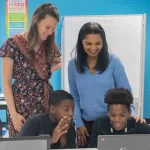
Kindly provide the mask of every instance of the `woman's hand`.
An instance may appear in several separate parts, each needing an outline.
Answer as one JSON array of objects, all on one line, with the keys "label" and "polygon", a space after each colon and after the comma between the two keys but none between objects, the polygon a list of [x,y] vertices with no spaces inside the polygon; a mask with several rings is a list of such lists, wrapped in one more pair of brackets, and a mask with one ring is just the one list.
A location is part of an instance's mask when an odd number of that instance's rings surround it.
[{"label": "woman's hand", "polygon": [[17,113],[11,114],[12,121],[15,129],[16,130],[19,132],[22,126],[25,121],[25,118],[23,116],[16,112]]},{"label": "woman's hand", "polygon": [[53,72],[59,69],[59,67],[60,69],[62,65],[61,56],[60,57],[54,58],[54,64],[52,65],[51,72]]},{"label": "woman's hand", "polygon": [[87,138],[89,135],[86,127],[84,126],[81,127],[77,129],[77,134],[78,144],[83,146],[87,144],[86,136]]},{"label": "woman's hand", "polygon": [[138,116],[130,116],[133,117],[136,121],[137,122],[141,121],[139,122],[143,123],[146,123],[146,120],[142,118],[141,118]]}]

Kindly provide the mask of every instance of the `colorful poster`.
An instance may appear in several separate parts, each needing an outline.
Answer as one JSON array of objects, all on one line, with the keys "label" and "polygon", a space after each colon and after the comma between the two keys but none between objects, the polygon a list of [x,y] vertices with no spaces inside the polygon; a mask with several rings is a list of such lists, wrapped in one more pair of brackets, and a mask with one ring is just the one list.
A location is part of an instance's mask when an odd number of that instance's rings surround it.
[{"label": "colorful poster", "polygon": [[28,26],[28,1],[26,0],[6,0],[6,33],[8,37],[13,36],[15,34],[23,32],[26,30],[27,30]]}]

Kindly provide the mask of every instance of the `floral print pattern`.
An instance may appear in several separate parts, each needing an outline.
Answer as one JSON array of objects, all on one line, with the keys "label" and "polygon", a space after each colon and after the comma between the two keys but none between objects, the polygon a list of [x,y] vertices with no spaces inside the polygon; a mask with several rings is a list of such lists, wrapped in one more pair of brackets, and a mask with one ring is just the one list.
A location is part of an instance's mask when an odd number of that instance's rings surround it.
[{"label": "floral print pattern", "polygon": [[[40,48],[36,53],[35,51],[35,63],[36,64],[31,67],[28,62],[29,62],[27,50],[27,43],[21,34],[18,34],[13,37],[8,39],[7,39],[0,50],[0,57],[9,57],[13,59],[14,60],[13,73],[13,78],[14,80],[12,85],[12,89],[15,103],[16,111],[20,114],[25,117],[25,119],[29,117],[31,115],[37,113],[42,113],[46,111],[45,107],[48,103],[48,95],[53,89],[50,83],[49,84],[49,79],[51,76],[51,70],[50,65],[47,65],[45,55],[45,46],[44,41]],[[8,123],[9,127],[10,135],[13,136],[17,135],[18,133],[14,128],[9,112],[8,113]],[[60,54],[59,51],[57,57],[61,55]]]}]

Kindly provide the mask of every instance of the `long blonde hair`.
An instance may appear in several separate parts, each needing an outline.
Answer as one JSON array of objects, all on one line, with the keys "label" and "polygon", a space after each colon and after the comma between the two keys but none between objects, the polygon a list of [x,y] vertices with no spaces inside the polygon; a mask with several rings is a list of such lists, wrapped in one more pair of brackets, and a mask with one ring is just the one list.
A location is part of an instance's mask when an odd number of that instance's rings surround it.
[{"label": "long blonde hair", "polygon": [[[34,64],[34,58],[35,60],[34,53],[34,48],[38,40],[38,35],[37,22],[41,21],[42,20],[48,15],[54,17],[59,23],[59,16],[57,8],[52,4],[50,3],[45,3],[47,4],[43,4],[36,9],[32,17],[31,23],[30,26],[28,33],[28,44],[29,60],[29,64],[32,65]],[[55,52],[58,50],[57,46],[55,42],[55,34],[54,32],[51,36],[50,34],[46,40],[45,51],[46,55],[46,59],[49,64],[52,65],[54,61]]]}]

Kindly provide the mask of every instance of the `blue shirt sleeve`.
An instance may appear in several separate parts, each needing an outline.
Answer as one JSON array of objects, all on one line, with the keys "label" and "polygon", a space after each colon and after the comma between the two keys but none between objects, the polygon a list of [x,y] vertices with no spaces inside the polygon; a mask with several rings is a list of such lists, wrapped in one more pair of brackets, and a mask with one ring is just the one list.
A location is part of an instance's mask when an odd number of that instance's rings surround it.
[{"label": "blue shirt sleeve", "polygon": [[[114,64],[113,72],[115,84],[115,86],[119,88],[120,87],[126,88],[127,89],[132,93],[131,87],[128,80],[124,67],[122,63],[119,58],[115,56],[113,59],[115,59]],[[131,109],[131,115],[134,116],[136,115],[135,110],[135,108],[133,104],[132,103],[130,107]]]},{"label": "blue shirt sleeve", "polygon": [[74,71],[75,73],[75,64],[74,60],[72,60],[69,62],[68,69],[68,79],[70,92],[74,99],[75,104],[74,115],[74,120],[76,128],[78,128],[82,126],[84,126],[84,125],[81,115],[80,99],[76,83],[75,76]]}]

